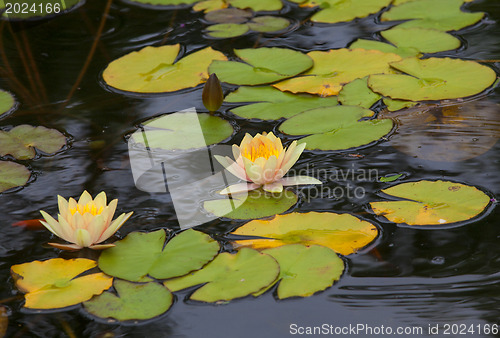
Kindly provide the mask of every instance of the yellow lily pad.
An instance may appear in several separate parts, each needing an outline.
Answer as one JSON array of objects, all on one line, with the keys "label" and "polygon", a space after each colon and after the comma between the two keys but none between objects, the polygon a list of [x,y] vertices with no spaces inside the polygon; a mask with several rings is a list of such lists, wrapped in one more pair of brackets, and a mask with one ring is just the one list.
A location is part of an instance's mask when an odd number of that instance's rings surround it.
[{"label": "yellow lily pad", "polygon": [[341,255],[349,255],[370,244],[378,235],[378,228],[373,224],[348,214],[341,214],[322,212],[310,212],[308,213],[292,213],[284,215],[276,215],[272,220],[254,220],[247,223],[230,234],[235,235],[264,237],[256,239],[235,240],[233,244],[237,247],[245,246],[257,249],[265,249],[277,247],[288,244],[321,245],[330,248]]},{"label": "yellow lily pad", "polygon": [[182,89],[193,87],[205,82],[208,78],[208,66],[215,60],[225,60],[227,59],[223,54],[208,47],[185,56],[178,61],[174,62],[178,56],[180,48],[180,44],[157,47],[153,47],[149,46],[121,57],[110,63],[103,73],[103,79],[109,85],[117,89],[130,92],[149,93],[170,92]]},{"label": "yellow lily pad", "polygon": [[370,75],[368,82],[369,87],[374,91],[394,99],[398,99],[415,101],[452,99],[471,96],[479,93],[491,86],[495,81],[497,76],[495,72],[490,68],[473,61],[466,61],[458,59],[444,58],[431,58],[422,60],[417,58],[407,58],[397,62],[391,63],[391,66],[398,70],[407,74],[386,74]]},{"label": "yellow lily pad", "polygon": [[336,49],[338,50],[320,51],[313,51],[306,54],[313,59],[314,63],[312,68],[302,75],[279,82],[273,86],[283,91],[289,91],[294,93],[301,92],[306,92],[316,94],[323,96],[337,95],[344,84],[348,83],[358,78],[362,78],[371,74],[389,74],[395,72],[389,65],[390,62],[398,61],[402,58],[395,54],[382,52],[374,50],[354,49]]},{"label": "yellow lily pad", "polygon": [[0,118],[4,117],[7,114],[15,108],[16,102],[13,96],[8,92],[1,90],[0,91]]},{"label": "yellow lily pad", "polygon": [[474,187],[454,182],[446,181],[423,181],[404,183],[382,190],[382,192],[395,198],[403,199],[398,201],[376,202],[369,203],[375,214],[383,216],[393,223],[405,223],[409,225],[442,225],[469,220],[483,212],[490,202],[490,197],[480,190]]},{"label": "yellow lily pad", "polygon": [[24,307],[34,309],[52,309],[61,308],[77,304],[88,300],[94,296],[99,294],[111,287],[113,278],[101,273],[90,274],[80,277],[76,277],[86,271],[95,267],[98,264],[92,260],[80,258],[67,260],[60,258],[57,258],[44,261],[36,261],[12,266],[11,271],[17,287],[22,291],[26,293],[25,297],[26,301]]},{"label": "yellow lily pad", "polygon": [[50,154],[54,153],[61,149],[66,143],[66,137],[57,130],[46,128],[42,126],[19,125],[13,128],[9,131],[0,131],[0,156],[11,155],[18,159],[24,160],[34,158],[36,154],[35,149],[36,148],[45,153]]}]

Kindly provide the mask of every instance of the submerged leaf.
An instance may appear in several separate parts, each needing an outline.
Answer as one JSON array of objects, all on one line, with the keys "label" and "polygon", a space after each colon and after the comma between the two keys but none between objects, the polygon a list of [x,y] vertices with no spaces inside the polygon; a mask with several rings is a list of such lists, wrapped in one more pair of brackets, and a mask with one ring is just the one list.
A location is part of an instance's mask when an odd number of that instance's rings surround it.
[{"label": "submerged leaf", "polygon": [[133,320],[146,320],[160,315],[168,310],[171,306],[173,302],[173,296],[170,291],[160,284],[153,282],[142,284],[133,283],[117,279],[116,278],[113,284],[117,294],[109,292],[105,292],[98,296],[83,304],[86,311],[98,317],[115,319],[120,321]]},{"label": "submerged leaf", "polygon": [[310,135],[301,139],[298,143],[306,143],[306,149],[331,150],[340,150],[363,146],[378,140],[392,130],[393,124],[392,120],[388,119],[365,120],[359,121],[362,117],[369,117],[373,115],[373,111],[357,106],[336,106],[331,107],[312,109],[294,116],[283,123],[278,129],[282,132],[291,135]]},{"label": "submerged leaf", "polygon": [[313,64],[312,59],[303,53],[289,49],[273,47],[275,48],[268,48],[244,49],[235,50],[235,54],[246,63],[234,61],[214,61],[209,68],[210,73],[216,73],[221,81],[233,84],[244,85],[254,85],[270,83],[296,75],[310,68]]},{"label": "submerged leaf", "polygon": [[228,38],[240,36],[248,32],[249,28],[247,24],[223,23],[225,24],[218,24],[212,25],[207,28],[207,34],[212,37],[217,38]]},{"label": "submerged leaf", "polygon": [[301,92],[305,92],[327,96],[338,94],[344,84],[348,83],[358,78],[362,78],[371,74],[385,74],[394,72],[389,65],[390,62],[401,60],[401,57],[395,54],[379,52],[374,50],[354,49],[337,49],[339,50],[319,51],[312,51],[307,54],[314,62],[314,66],[308,71],[302,75],[274,84],[275,87],[283,91],[290,91],[294,93]]},{"label": "submerged leaf", "polygon": [[261,11],[276,11],[281,9],[283,5],[280,0],[204,0],[197,3],[193,8],[196,11],[202,11],[207,12],[214,11],[227,8],[230,4],[231,7],[242,9],[248,9],[252,10],[256,12]]},{"label": "submerged leaf", "polygon": [[209,12],[205,15],[205,19],[214,23],[227,24],[231,23],[236,24],[244,23],[252,17],[251,11],[234,8],[226,8],[218,10]]},{"label": "submerged leaf", "polygon": [[107,274],[131,281],[142,281],[148,274],[154,278],[163,279],[179,276],[200,268],[215,257],[219,249],[219,244],[207,235],[197,231],[190,229],[177,235],[164,246],[165,238],[165,230],[160,230],[149,233],[133,232],[122,240],[114,243],[114,247],[103,252],[99,259],[99,268]]},{"label": "submerged leaf", "polygon": [[275,281],[279,274],[280,269],[278,263],[270,256],[248,248],[244,248],[235,254],[225,253],[219,254],[215,259],[202,269],[185,276],[169,280],[163,284],[172,291],[176,291],[197,285],[205,284],[190,295],[190,299],[199,301],[208,302],[226,301],[247,296],[251,294],[259,291]]},{"label": "submerged leaf", "polygon": [[110,63],[103,73],[103,79],[109,85],[120,90],[133,92],[148,93],[170,92],[196,86],[204,82],[208,79],[208,67],[213,60],[227,60],[223,54],[208,47],[185,56],[174,64],[180,49],[180,44],[156,47],[148,46],[138,51],[132,52],[121,57]]},{"label": "submerged leaf", "polygon": [[466,61],[457,59],[445,58],[431,58],[423,60],[416,58],[407,58],[397,62],[391,63],[391,66],[398,70],[407,74],[386,74],[372,75],[369,77],[368,84],[372,90],[395,99],[399,99],[415,101],[428,100],[439,100],[465,97],[474,95],[479,93],[491,86],[496,81],[496,73],[490,68],[473,61]]},{"label": "submerged leaf", "polygon": [[17,287],[22,291],[26,293],[26,297],[25,307],[35,309],[50,309],[61,308],[77,304],[87,300],[111,287],[113,278],[101,273],[96,273],[79,277],[77,276],[97,265],[95,261],[81,258],[66,260],[59,258],[42,261],[36,261],[12,266],[11,271]]},{"label": "submerged leaf", "polygon": [[282,30],[288,27],[290,23],[287,19],[279,17],[271,16],[259,16],[261,17],[256,17],[251,20],[248,25],[253,31],[262,32],[274,32]]},{"label": "submerged leaf", "polygon": [[398,201],[378,202],[371,202],[370,206],[377,215],[382,215],[390,221],[396,223],[405,223],[409,225],[443,225],[468,220],[478,215],[483,212],[490,202],[490,197],[483,192],[474,187],[454,182],[446,181],[429,181],[424,180],[420,181],[404,183],[382,190],[383,193],[403,200]]},{"label": "submerged leaf", "polygon": [[36,154],[34,147],[45,153],[50,154],[54,153],[61,149],[66,143],[66,137],[61,133],[54,129],[49,129],[42,126],[35,127],[28,125],[20,125],[13,128],[9,131],[0,131],[0,156],[11,155],[18,159],[24,160],[33,158]]},{"label": "submerged leaf", "polygon": [[306,94],[296,95],[284,92],[272,87],[240,87],[235,91],[226,96],[225,102],[256,102],[254,103],[231,109],[231,112],[241,117],[248,118],[252,118],[266,120],[276,120],[282,118],[289,118],[299,113],[309,109],[321,107],[334,106],[338,104],[336,97],[329,97],[323,98]]},{"label": "submerged leaf", "polygon": [[298,244],[291,244],[265,250],[263,252],[275,258],[278,262],[280,266],[279,285],[277,291],[278,298],[281,299],[292,297],[308,297],[331,286],[336,281],[340,278],[344,269],[344,264],[334,251],[326,247],[316,245],[306,246]]},{"label": "submerged leaf", "polygon": [[248,194],[234,194],[231,199],[222,199],[206,201],[203,205],[204,209],[213,214],[219,217],[224,217],[234,219],[252,219],[266,217],[282,213],[286,211],[291,207],[297,203],[297,196],[289,190],[285,190],[281,193],[274,193],[276,194],[267,193],[260,189],[249,191]]},{"label": "submerged leaf", "polygon": [[0,161],[0,193],[4,191],[15,187],[24,186],[28,181],[31,174],[29,170],[24,166],[13,162],[5,161]]},{"label": "submerged leaf", "polygon": [[336,252],[345,255],[352,254],[372,242],[378,236],[378,230],[373,224],[358,218],[349,214],[341,214],[321,212],[311,212],[307,213],[293,213],[282,215],[276,215],[272,220],[254,220],[247,223],[230,234],[236,235],[264,237],[257,239],[236,240],[234,243],[237,247],[242,246],[251,247],[255,249],[262,249],[278,247],[288,244],[321,245],[330,248]]}]

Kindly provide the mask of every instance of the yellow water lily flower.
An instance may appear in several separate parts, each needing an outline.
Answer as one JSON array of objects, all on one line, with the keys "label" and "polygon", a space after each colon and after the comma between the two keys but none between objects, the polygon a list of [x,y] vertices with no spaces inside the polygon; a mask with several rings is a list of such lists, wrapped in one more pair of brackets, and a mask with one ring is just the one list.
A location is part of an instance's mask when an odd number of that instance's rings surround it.
[{"label": "yellow water lily flower", "polygon": [[41,222],[47,229],[57,236],[73,244],[47,243],[57,248],[67,250],[75,250],[87,247],[94,249],[104,249],[114,246],[114,244],[97,244],[104,241],[114,234],[134,212],[124,213],[112,221],[117,205],[117,199],[113,200],[107,205],[106,195],[103,191],[94,198],[86,191],[84,191],[78,201],[72,198],[68,201],[62,197],[58,196],[59,215],[57,221],[51,216],[42,210],[40,211],[45,220]]},{"label": "yellow water lily flower", "polygon": [[282,191],[284,186],[295,185],[321,184],[320,180],[307,176],[284,177],[299,158],[305,147],[305,143],[297,145],[297,141],[293,141],[287,149],[284,148],[280,139],[271,132],[267,133],[258,134],[253,137],[247,133],[239,146],[235,145],[232,148],[235,161],[230,158],[217,155],[215,157],[227,170],[237,177],[251,183],[242,183],[231,185],[220,192],[220,194],[228,194],[252,190],[256,189],[260,187],[269,192],[278,193]]}]

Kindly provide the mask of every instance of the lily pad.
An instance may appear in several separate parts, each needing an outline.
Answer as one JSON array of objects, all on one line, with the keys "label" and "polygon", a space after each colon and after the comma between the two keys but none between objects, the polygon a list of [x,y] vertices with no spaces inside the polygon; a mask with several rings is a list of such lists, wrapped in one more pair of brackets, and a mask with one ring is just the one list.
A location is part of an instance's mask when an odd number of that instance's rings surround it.
[{"label": "lily pad", "polygon": [[395,99],[411,100],[411,101],[451,99],[471,96],[479,93],[491,86],[496,81],[496,73],[490,68],[473,61],[466,61],[457,59],[445,58],[431,58],[423,60],[416,58],[407,58],[397,62],[391,63],[391,66],[398,70],[407,74],[386,74],[372,75],[369,77],[368,84],[372,90]]},{"label": "lily pad", "polygon": [[406,28],[397,26],[388,30],[382,31],[381,34],[384,38],[396,46],[402,48],[413,48],[424,53],[433,53],[456,49],[460,47],[461,43],[459,39],[447,33],[438,30],[415,27],[411,28]]},{"label": "lily pad", "polygon": [[313,64],[312,58],[300,52],[284,48],[257,48],[255,49],[245,49],[235,50],[235,54],[246,63],[234,61],[214,61],[209,68],[209,73],[216,73],[220,81],[240,85],[256,85],[269,83],[288,78],[298,74],[310,68]]},{"label": "lily pad", "polygon": [[16,187],[24,186],[28,182],[30,175],[30,171],[24,166],[13,162],[5,161],[0,161],[0,193],[9,189]]},{"label": "lily pad", "polygon": [[379,41],[374,40],[358,39],[348,47],[352,49],[357,49],[359,48],[369,50],[377,50],[386,53],[391,53],[396,54],[402,57],[402,58],[416,56],[420,56],[421,54],[417,49],[409,47],[396,47],[390,44]]},{"label": "lily pad", "polygon": [[208,302],[226,301],[247,296],[259,291],[275,281],[279,275],[280,269],[278,264],[274,258],[270,256],[248,248],[244,248],[235,254],[225,253],[219,254],[215,259],[202,269],[185,276],[169,280],[163,284],[172,291],[176,291],[197,285],[205,284],[190,295],[190,299],[199,301]]},{"label": "lily pad", "polygon": [[388,63],[401,60],[401,57],[395,54],[382,52],[374,50],[354,49],[336,49],[338,50],[320,51],[312,51],[307,54],[314,62],[314,66],[303,75],[274,84],[275,87],[283,91],[290,91],[294,93],[301,92],[306,92],[323,96],[337,95],[344,84],[348,83],[358,78],[362,78],[371,74],[380,74],[395,73],[390,67]]},{"label": "lily pad", "polygon": [[171,6],[186,5],[193,4],[199,1],[200,0],[128,0],[133,3],[137,3],[156,6]]},{"label": "lily pad", "polygon": [[35,148],[45,153],[50,154],[54,153],[61,149],[66,143],[66,137],[61,133],[54,129],[49,129],[42,126],[33,127],[29,125],[20,125],[13,128],[9,131],[0,131],[0,156],[11,155],[17,159],[23,160],[35,158],[36,153]]},{"label": "lily pad", "polygon": [[235,91],[226,96],[225,102],[257,102],[251,104],[231,109],[231,112],[238,116],[246,118],[252,118],[264,120],[276,120],[282,118],[289,118],[299,113],[309,109],[321,107],[334,106],[338,104],[336,97],[329,97],[323,98],[306,94],[296,95],[284,92],[270,86],[268,87],[240,87]]},{"label": "lily pad", "polygon": [[0,91],[0,118],[5,114],[11,111],[14,107],[16,102],[13,96],[8,92],[1,90]]},{"label": "lily pad", "polygon": [[234,219],[253,219],[271,216],[285,212],[297,203],[297,196],[289,190],[285,190],[281,193],[277,194],[273,194],[267,193],[260,189],[248,192],[248,194],[234,194],[231,199],[223,199],[206,201],[203,205],[204,209],[210,213],[220,217],[224,217]]},{"label": "lily pad", "polygon": [[315,150],[342,150],[366,145],[370,143],[378,140],[387,134],[392,130],[393,124],[392,120],[388,119],[365,120],[359,121],[362,117],[369,117],[373,115],[373,111],[357,106],[333,106],[335,107],[318,108],[309,110],[294,116],[283,123],[279,128],[281,132],[291,135],[311,135],[300,139],[299,143],[306,143],[306,149]]},{"label": "lily pad", "polygon": [[86,311],[98,317],[115,319],[120,321],[133,320],[146,320],[160,315],[167,311],[171,306],[173,302],[173,296],[170,291],[160,284],[152,282],[143,284],[133,283],[117,279],[116,278],[113,284],[117,294],[109,292],[105,292],[98,296],[83,304]]},{"label": "lily pad", "polygon": [[409,225],[442,225],[469,220],[483,212],[490,202],[490,197],[480,190],[474,187],[454,182],[446,181],[423,181],[404,183],[382,190],[383,193],[402,200],[383,202],[373,202],[369,204],[377,215],[382,215],[390,221],[396,223],[405,223]]},{"label": "lily pad", "polygon": [[284,29],[288,27],[290,23],[287,19],[279,17],[271,16],[259,16],[261,17],[256,17],[251,20],[248,24],[249,28],[254,31],[261,32],[276,32]]},{"label": "lily pad", "polygon": [[418,103],[416,102],[404,100],[396,100],[388,98],[384,98],[383,101],[386,106],[388,111],[392,112],[401,110],[401,109],[414,107]]},{"label": "lily pad", "polygon": [[179,112],[162,116],[145,122],[142,129],[132,134],[134,142],[141,144],[151,149],[161,149],[170,150],[202,148],[214,144],[218,143],[231,136],[234,130],[229,122],[221,118],[205,113],[198,114],[193,112]]},{"label": "lily pad", "polygon": [[130,92],[149,93],[170,92],[197,86],[208,79],[208,67],[213,60],[227,60],[223,54],[208,47],[190,54],[175,62],[180,50],[180,44],[155,47],[148,46],[138,51],[127,54],[111,62],[103,72],[103,79],[109,85],[117,89]]},{"label": "lily pad", "polygon": [[81,0],[64,0],[47,2],[46,0],[23,0],[22,2],[11,0],[6,0],[4,1],[0,1],[0,10],[1,16],[10,20],[42,19],[46,17],[65,13],[70,10],[81,2]]},{"label": "lily pad", "polygon": [[34,309],[52,309],[61,308],[77,304],[88,300],[94,296],[100,294],[105,290],[111,287],[113,278],[101,273],[90,274],[80,277],[76,277],[86,271],[93,268],[97,265],[95,261],[81,258],[66,260],[59,258],[42,261],[36,261],[12,266],[11,271],[17,287],[23,292],[26,293],[25,297],[26,301],[24,307]]},{"label": "lily pad", "polygon": [[372,223],[362,220],[349,214],[341,214],[321,212],[311,212],[307,213],[292,213],[284,215],[276,215],[272,220],[254,220],[247,223],[230,234],[236,235],[264,237],[263,238],[239,240],[233,241],[236,247],[244,246],[256,249],[264,249],[278,247],[288,244],[321,245],[329,248],[342,255],[348,255],[353,253],[371,243],[378,236],[378,230]]},{"label": "lily pad", "polygon": [[165,230],[160,230],[148,233],[136,232],[131,233],[122,240],[114,243],[114,247],[103,252],[99,259],[99,268],[107,274],[131,281],[140,281],[147,280],[146,274],[158,279],[164,279],[183,275],[200,268],[214,258],[219,250],[219,245],[206,234],[190,229],[179,234],[169,241],[164,249],[165,235]]},{"label": "lily pad", "polygon": [[343,86],[343,87],[339,94],[338,98],[340,102],[344,105],[360,106],[365,108],[369,108],[378,101],[381,97],[379,94],[375,93],[368,87],[367,82],[367,77],[361,79],[357,79]]},{"label": "lily pad", "polygon": [[226,24],[218,24],[212,25],[207,28],[207,34],[212,37],[219,38],[230,38],[240,36],[248,32],[249,28],[247,24],[242,24],[228,23]]},{"label": "lily pad", "polygon": [[390,10],[383,13],[381,17],[381,21],[404,20],[410,20],[399,25],[400,28],[408,28],[413,27],[428,28],[446,31],[458,30],[474,24],[480,21],[484,17],[484,13],[466,13],[461,11],[461,7],[464,1],[462,0],[442,0],[438,1],[430,0],[420,0],[407,2],[391,8]]},{"label": "lily pad", "polygon": [[242,9],[249,9],[255,12],[264,11],[276,11],[280,10],[284,6],[280,0],[205,0],[197,3],[193,8],[196,11],[201,11],[208,12],[222,9],[226,8],[230,5],[232,7]]},{"label": "lily pad", "polygon": [[298,244],[293,244],[265,250],[263,252],[271,256],[277,260],[280,266],[279,285],[277,291],[278,298],[281,299],[292,297],[308,297],[331,286],[335,281],[339,280],[344,269],[344,264],[334,251],[326,247],[316,245],[306,246]]},{"label": "lily pad", "polygon": [[322,9],[311,17],[311,21],[316,22],[331,23],[346,22],[354,20],[356,18],[362,18],[378,12],[382,9],[390,4],[393,0],[347,0],[349,1],[341,0],[325,0],[320,3]]}]

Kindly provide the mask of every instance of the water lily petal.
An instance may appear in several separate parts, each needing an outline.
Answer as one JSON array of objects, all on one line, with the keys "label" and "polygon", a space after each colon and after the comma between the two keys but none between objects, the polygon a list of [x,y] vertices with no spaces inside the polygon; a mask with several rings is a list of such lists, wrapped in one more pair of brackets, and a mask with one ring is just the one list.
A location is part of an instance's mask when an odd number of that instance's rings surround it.
[{"label": "water lily petal", "polygon": [[86,205],[88,202],[92,201],[92,196],[86,191],[84,191],[80,197],[79,201],[78,199],[78,204],[84,206],[82,205]]},{"label": "water lily petal", "polygon": [[59,223],[61,227],[61,232],[58,236],[67,241],[70,242],[74,243],[75,239],[74,238],[74,232],[75,230],[70,223],[60,215],[59,214],[58,220],[59,218]]},{"label": "water lily petal", "polygon": [[286,151],[285,158],[284,156],[283,162],[283,166],[289,160],[292,154],[295,150],[297,146],[297,141],[293,141],[288,147]]},{"label": "water lily petal", "polygon": [[315,178],[307,176],[303,176],[299,175],[299,176],[290,177],[286,177],[282,178],[279,182],[281,182],[284,186],[297,185],[304,185],[317,184],[321,184],[323,183],[319,180]]},{"label": "water lily petal", "polygon": [[[299,158],[304,149],[306,145],[307,144],[303,143],[301,144],[296,146],[296,147],[293,151],[288,159],[285,157],[284,163],[281,168],[285,173],[294,165]],[[287,154],[288,156],[288,151]]]},{"label": "water lily petal", "polygon": [[257,165],[263,169],[265,166],[267,162],[267,159],[263,157],[258,157],[260,158],[255,159],[253,163],[255,164],[253,165]]},{"label": "water lily petal", "polygon": [[247,146],[252,141],[253,137],[248,133],[246,133],[242,141],[241,140],[240,149],[244,150],[242,149]]},{"label": "water lily petal", "polygon": [[124,213],[122,214],[110,224],[108,228],[106,229],[98,240],[97,243],[99,243],[107,239],[112,236],[115,232],[119,230],[119,229],[130,217],[133,213],[134,212],[130,212],[126,214]]},{"label": "water lily petal", "polygon": [[116,245],[111,243],[110,243],[108,244],[102,244],[92,245],[88,248],[95,250],[102,250],[114,247]]},{"label": "water lily petal", "polygon": [[91,239],[92,243],[98,243],[98,240],[106,229],[106,225],[105,220],[102,215],[96,215],[88,226],[87,230],[88,230],[91,236]]},{"label": "water lily petal", "polygon": [[246,174],[244,169],[242,168],[228,157],[223,157],[218,155],[214,155],[215,159],[228,171],[235,176],[243,180],[248,180],[248,178]]},{"label": "water lily petal", "polygon": [[241,155],[241,152],[239,146],[238,147],[235,143],[232,147],[232,150],[233,158],[237,160]]},{"label": "water lily petal", "polygon": [[74,214],[72,219],[72,223],[70,223],[75,230],[82,229],[86,228],[83,216],[79,213],[78,212]]},{"label": "water lily petal", "polygon": [[72,251],[81,249],[83,247],[76,244],[67,244],[55,243],[49,242],[48,244],[56,248],[63,250],[72,250]]},{"label": "water lily petal", "polygon": [[100,193],[94,198],[94,203],[96,207],[99,210],[102,206],[102,208],[106,207],[107,201],[106,195],[104,191]]},{"label": "water lily petal", "polygon": [[283,191],[283,185],[279,182],[275,182],[271,183],[263,185],[263,189],[266,191],[273,193],[279,193]]},{"label": "water lily petal", "polygon": [[113,199],[106,208],[107,218],[105,218],[105,223],[107,227],[110,223],[111,224],[113,216],[114,216],[117,206],[118,201],[117,199]]},{"label": "water lily petal", "polygon": [[254,190],[260,187],[260,185],[252,183],[239,183],[237,184],[231,185],[228,187],[220,191],[219,194],[224,195],[233,194]]},{"label": "water lily petal", "polygon": [[51,216],[42,210],[40,210],[40,212],[46,221],[47,222],[41,221],[40,221],[47,229],[57,236],[61,237],[61,228],[59,223]]},{"label": "water lily petal", "polygon": [[278,158],[274,155],[273,155],[268,158],[263,170],[263,178],[265,182],[270,183],[274,182],[275,173],[276,173]]},{"label": "water lily petal", "polygon": [[264,183],[263,181],[263,177],[262,172],[263,168],[257,165],[255,165],[249,160],[245,158],[244,157],[245,169],[246,173],[248,177],[251,181],[252,182],[260,185]]},{"label": "water lily petal", "polygon": [[76,244],[82,247],[87,247],[91,245],[92,243],[90,233],[85,229],[77,229],[75,233],[75,244]]},{"label": "water lily petal", "polygon": [[69,211],[69,205],[67,200],[62,197],[63,196],[58,195],[58,203],[59,213],[63,216],[61,217],[67,218],[67,215]]},{"label": "water lily petal", "polygon": [[84,223],[84,228],[88,228],[90,223],[92,222],[95,217],[95,216],[88,212],[86,214],[85,212],[82,216]]}]

